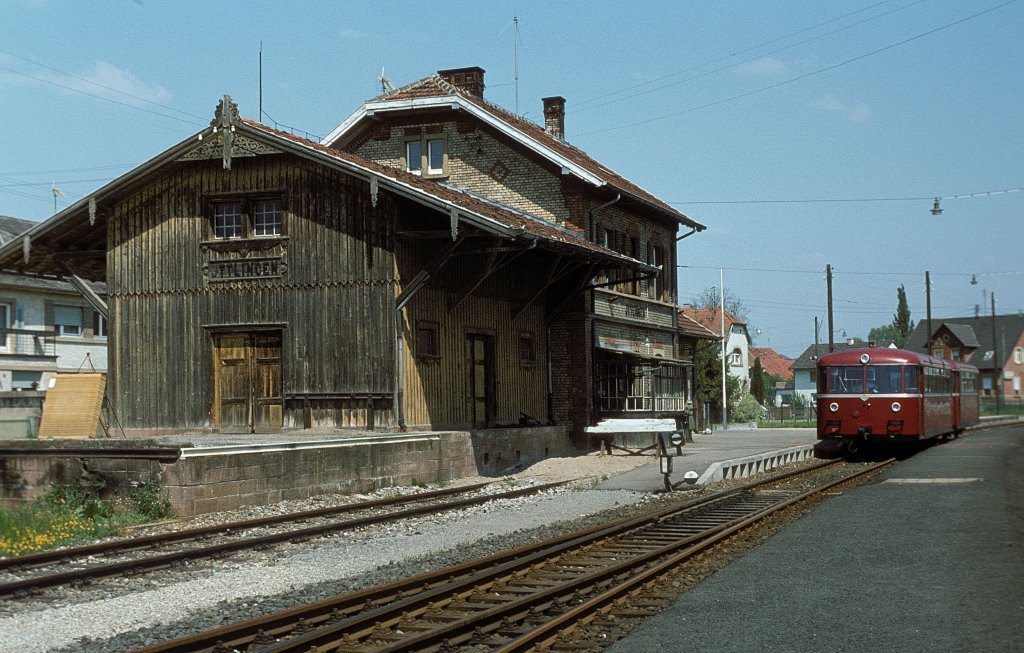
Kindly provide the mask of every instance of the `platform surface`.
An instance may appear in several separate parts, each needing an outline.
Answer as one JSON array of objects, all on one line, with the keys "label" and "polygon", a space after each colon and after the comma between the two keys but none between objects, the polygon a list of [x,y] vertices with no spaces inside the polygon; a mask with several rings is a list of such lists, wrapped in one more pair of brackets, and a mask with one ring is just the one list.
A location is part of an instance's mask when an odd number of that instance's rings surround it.
[{"label": "platform surface", "polygon": [[[673,457],[673,471],[669,479],[674,483],[681,481],[686,471],[694,471],[699,477],[714,463],[743,458],[757,454],[765,454],[801,445],[813,445],[817,442],[815,429],[732,429],[708,434],[694,433],[692,442],[687,443],[681,448],[682,456],[676,455],[676,447],[668,446],[669,452]],[[633,470],[616,476],[595,486],[599,489],[630,490],[652,492],[664,489],[664,477],[660,471],[655,452],[651,450],[651,463],[640,466]],[[626,455],[617,449],[613,455]]]},{"label": "platform surface", "polygon": [[670,608],[643,624],[608,650],[614,653],[649,653],[653,651],[774,652],[1011,651],[1024,651],[1024,427],[1019,424],[976,431],[958,440],[934,446],[891,468],[875,481],[845,493],[817,507],[764,543],[681,596]]}]

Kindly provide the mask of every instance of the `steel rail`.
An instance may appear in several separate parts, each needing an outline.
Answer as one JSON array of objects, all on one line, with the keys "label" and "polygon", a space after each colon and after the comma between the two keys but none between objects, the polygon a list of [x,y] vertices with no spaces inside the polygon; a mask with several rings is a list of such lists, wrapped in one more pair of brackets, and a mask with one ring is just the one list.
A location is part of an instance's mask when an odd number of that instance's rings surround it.
[{"label": "steel rail", "polygon": [[[785,500],[766,509],[708,531],[712,534],[704,540],[693,536],[679,543],[683,545],[694,544],[660,561],[641,572],[628,575],[624,581],[581,603],[564,613],[497,649],[494,653],[519,653],[536,649],[545,649],[552,646],[557,638],[587,618],[607,608],[627,595],[671,572],[684,562],[734,534],[759,522],[770,515],[783,510],[838,486],[879,470],[894,463],[896,459],[888,459],[849,476],[835,480]],[[629,571],[629,564],[622,564],[622,571]],[[656,553],[644,558],[655,558]]]},{"label": "steel rail", "polygon": [[149,548],[192,539],[199,539],[218,534],[267,526],[294,521],[302,521],[327,516],[408,503],[471,492],[489,486],[490,482],[369,501],[278,515],[140,537],[73,547],[8,558],[0,558],[0,570],[21,570],[58,562],[66,562],[73,558],[124,552]]},{"label": "steel rail", "polygon": [[593,527],[494,554],[442,569],[290,609],[219,627],[139,649],[132,653],[193,653],[199,651],[246,649],[251,646],[270,645],[275,638],[293,635],[292,628],[301,620],[303,629],[317,629],[319,624],[329,620],[332,624],[316,631],[322,634],[337,632],[346,627],[370,627],[397,614],[423,609],[432,602],[499,576],[514,573],[544,559],[564,554],[596,540],[622,534],[648,523],[662,521],[674,515],[701,508],[711,503],[739,495],[749,490],[841,463],[833,459],[801,470],[790,470],[766,479],[748,483],[647,513],[626,517]]},{"label": "steel rail", "polygon": [[471,506],[502,498],[513,498],[543,491],[565,483],[564,482],[540,485],[509,492],[451,501],[376,515],[372,515],[328,524],[217,544],[199,549],[191,549],[134,560],[130,560],[0,584],[0,596],[9,596],[79,582],[91,582],[99,578],[169,567],[178,562],[214,557],[249,549],[264,547],[288,541],[299,541],[333,532]]}]

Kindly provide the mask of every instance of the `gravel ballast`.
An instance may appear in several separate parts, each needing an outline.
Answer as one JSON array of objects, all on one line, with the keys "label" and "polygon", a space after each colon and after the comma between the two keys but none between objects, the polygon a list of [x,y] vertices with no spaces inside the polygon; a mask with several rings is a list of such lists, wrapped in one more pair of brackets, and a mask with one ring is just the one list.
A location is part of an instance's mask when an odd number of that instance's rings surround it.
[{"label": "gravel ballast", "polygon": [[[579,528],[619,515],[653,507],[658,496],[621,490],[594,490],[593,481],[651,461],[650,457],[586,456],[577,458],[549,460],[516,476],[515,483],[521,485],[585,476],[588,480],[523,498],[498,500],[464,510],[278,547],[269,552],[246,554],[198,565],[187,573],[178,570],[112,583],[108,592],[106,586],[64,590],[48,602],[31,600],[22,606],[8,605],[0,619],[0,651],[28,653],[54,651],[85,653],[124,651],[201,630],[453,564]],[[206,523],[217,517],[205,516]],[[122,586],[131,583],[131,592]]]}]

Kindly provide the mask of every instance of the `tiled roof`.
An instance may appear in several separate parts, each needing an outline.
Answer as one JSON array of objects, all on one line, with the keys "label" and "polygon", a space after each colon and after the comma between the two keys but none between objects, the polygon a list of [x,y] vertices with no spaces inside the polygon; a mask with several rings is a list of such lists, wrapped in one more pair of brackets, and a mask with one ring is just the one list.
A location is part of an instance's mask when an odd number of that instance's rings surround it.
[{"label": "tiled roof", "polygon": [[[721,309],[717,308],[695,308],[691,306],[684,306],[681,310],[686,316],[711,330],[718,335],[721,331]],[[745,327],[746,323],[735,316],[725,309],[725,331],[728,332],[733,325],[740,325]]]},{"label": "tiled roof", "polygon": [[549,134],[543,127],[517,116],[498,106],[463,90],[435,74],[370,100],[375,103],[390,101],[401,101],[435,97],[456,96],[470,103],[534,141],[555,152],[601,179],[612,187],[659,209],[681,223],[700,229],[704,227],[664,201],[595,160],[581,150]]},{"label": "tiled roof", "polygon": [[24,232],[33,227],[38,223],[31,221],[5,216],[0,216],[0,244],[5,243]]},{"label": "tiled roof", "polygon": [[687,336],[709,340],[720,340],[719,334],[715,331],[710,330],[707,327],[684,314],[683,310],[677,310],[677,325],[681,333]]},{"label": "tiled roof", "polygon": [[751,359],[760,358],[762,367],[768,374],[778,377],[783,380],[791,380],[793,377],[793,373],[790,368],[794,360],[782,355],[770,348],[751,348],[750,353]]},{"label": "tiled roof", "polygon": [[362,168],[379,176],[406,185],[426,194],[486,218],[508,229],[520,230],[523,234],[540,238],[549,244],[598,255],[606,259],[614,259],[633,267],[650,267],[645,264],[586,240],[581,232],[559,226],[542,219],[479,197],[471,193],[401,170],[374,162],[350,153],[334,149],[317,142],[275,129],[252,120],[243,118],[244,124],[254,129],[314,150],[351,165]]},{"label": "tiled roof", "polygon": [[[944,324],[948,327],[970,327],[976,338],[976,348],[967,361],[983,370],[991,370],[994,366],[992,353],[986,357],[986,353],[994,351],[994,334],[998,341],[999,366],[1002,366],[1011,355],[1015,346],[1024,336],[1024,314],[995,315],[995,335],[993,331],[993,315],[984,315],[961,317],[933,318],[931,322],[933,333]],[[927,353],[926,344],[927,321],[920,320],[903,348],[920,353]]]}]

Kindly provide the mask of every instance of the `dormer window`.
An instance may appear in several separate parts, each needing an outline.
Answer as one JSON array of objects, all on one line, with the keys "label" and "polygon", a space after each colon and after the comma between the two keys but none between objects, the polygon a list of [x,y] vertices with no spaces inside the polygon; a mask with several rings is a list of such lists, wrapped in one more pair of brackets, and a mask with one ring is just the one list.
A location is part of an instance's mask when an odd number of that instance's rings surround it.
[{"label": "dormer window", "polygon": [[224,201],[215,201],[212,206],[213,237],[218,240],[275,237],[283,235],[283,220],[282,201],[278,198],[261,198]]}]

